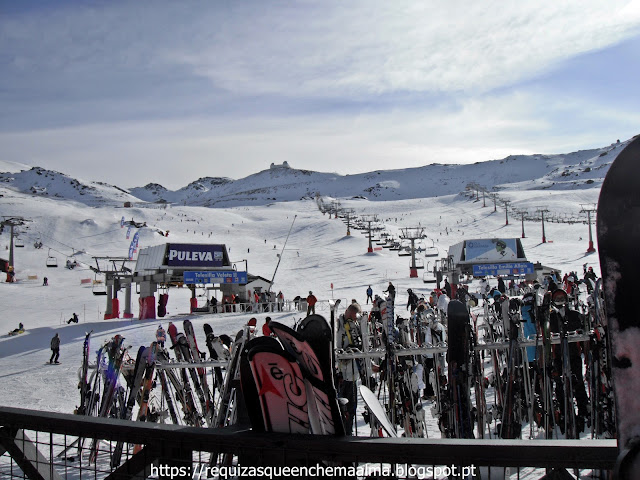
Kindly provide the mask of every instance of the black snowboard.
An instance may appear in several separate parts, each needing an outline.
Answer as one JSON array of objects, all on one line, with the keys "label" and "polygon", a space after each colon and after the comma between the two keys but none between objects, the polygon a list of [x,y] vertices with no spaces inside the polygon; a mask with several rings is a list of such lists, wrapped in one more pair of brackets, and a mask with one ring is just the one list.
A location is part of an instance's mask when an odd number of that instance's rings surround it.
[{"label": "black snowboard", "polygon": [[623,454],[621,469],[631,468],[626,472],[640,471],[640,384],[640,318],[637,305],[637,276],[640,271],[640,137],[637,136],[616,158],[606,176],[600,193],[597,215],[597,229],[598,247],[603,280],[608,327],[611,336],[613,360],[612,368],[618,419],[618,443]]},{"label": "black snowboard", "polygon": [[449,385],[449,399],[451,408],[449,425],[453,438],[474,438],[473,431],[473,419],[471,411],[469,374],[470,356],[470,320],[469,313],[465,305],[460,300],[451,300],[448,306],[447,316],[448,322],[448,330],[447,334],[448,346],[447,356]]},{"label": "black snowboard", "polygon": [[312,390],[311,398],[315,400],[315,408],[310,407],[309,412],[317,421],[312,421],[312,432],[317,433],[332,434],[343,437],[345,433],[333,377],[331,343],[331,330],[324,317],[317,315],[310,315],[304,319],[296,331],[285,325],[273,321],[269,323],[271,329],[281,342],[286,350],[293,356],[300,365],[306,381],[310,383]]}]

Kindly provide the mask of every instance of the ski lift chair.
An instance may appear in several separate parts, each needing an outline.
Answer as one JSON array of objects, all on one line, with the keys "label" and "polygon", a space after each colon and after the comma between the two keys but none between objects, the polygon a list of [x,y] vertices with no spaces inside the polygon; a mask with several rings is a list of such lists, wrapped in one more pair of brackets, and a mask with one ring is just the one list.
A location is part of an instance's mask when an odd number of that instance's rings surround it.
[{"label": "ski lift chair", "polygon": [[96,275],[93,282],[92,289],[92,294],[98,296],[107,295],[106,285],[105,284],[102,280],[97,278],[97,273]]},{"label": "ski lift chair", "polygon": [[14,247],[18,248],[22,248],[26,245],[24,245],[24,241],[18,238],[16,238],[14,242]]},{"label": "ski lift chair", "polygon": [[427,247],[425,250],[425,256],[426,258],[431,257],[435,257],[439,256],[439,251],[437,247],[431,246],[433,247]]},{"label": "ski lift chair", "polygon": [[437,283],[437,279],[435,275],[432,271],[425,271],[423,275],[423,283],[427,283],[428,284],[433,283]]},{"label": "ski lift chair", "polygon": [[52,268],[52,267],[56,267],[58,266],[57,259],[56,257],[51,255],[50,252],[51,249],[49,249],[48,257],[47,258],[46,262],[46,266]]}]

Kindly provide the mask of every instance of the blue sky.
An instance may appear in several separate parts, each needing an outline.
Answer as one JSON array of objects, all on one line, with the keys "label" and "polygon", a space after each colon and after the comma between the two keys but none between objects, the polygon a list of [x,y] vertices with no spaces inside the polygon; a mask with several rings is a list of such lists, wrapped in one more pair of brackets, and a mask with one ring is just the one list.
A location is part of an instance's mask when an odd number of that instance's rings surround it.
[{"label": "blue sky", "polygon": [[242,177],[286,160],[294,167],[345,174],[439,163],[462,163],[501,158],[511,154],[558,153],[606,145],[640,133],[640,98],[637,94],[640,45],[640,3],[629,1],[496,2],[448,1],[292,1],[20,2],[0,0],[0,159],[61,171],[86,180],[102,180],[126,188],[156,182],[174,190],[202,176]]}]

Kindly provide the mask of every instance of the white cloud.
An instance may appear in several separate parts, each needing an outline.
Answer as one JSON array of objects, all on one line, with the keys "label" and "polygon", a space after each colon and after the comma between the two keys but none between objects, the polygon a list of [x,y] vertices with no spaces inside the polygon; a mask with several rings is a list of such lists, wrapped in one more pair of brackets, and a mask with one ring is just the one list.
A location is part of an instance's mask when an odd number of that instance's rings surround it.
[{"label": "white cloud", "polygon": [[[631,130],[623,131],[622,125],[639,125],[640,114],[625,114],[592,106],[592,115],[584,115],[581,103],[552,104],[539,97],[519,93],[468,99],[456,107],[417,112],[400,110],[386,113],[350,115],[303,115],[278,118],[270,116],[243,118],[201,118],[177,121],[131,122],[116,124],[95,124],[19,134],[0,134],[0,143],[3,147],[2,158],[76,174],[84,178],[107,181],[123,187],[139,186],[153,180],[175,190],[202,176],[224,176],[240,178],[268,167],[270,163],[288,161],[292,167],[324,171],[334,171],[342,174],[425,165],[431,163],[468,163],[505,157],[510,154],[559,153],[576,150],[585,146],[604,146],[620,138],[624,140],[637,132]],[[569,118],[586,118],[585,122],[594,121],[597,116],[612,125],[594,135],[592,127],[587,136],[583,124],[559,136],[550,117],[560,112]]]},{"label": "white cloud", "polygon": [[279,93],[295,95],[377,94],[392,91],[452,91],[465,90],[484,91],[514,83],[546,69],[569,57],[615,44],[638,31],[640,13],[623,2],[558,2],[541,7],[540,3],[522,2],[364,2],[327,3],[312,17],[308,6],[251,10],[255,17],[248,23],[246,18],[231,17],[222,32],[194,48],[174,53],[171,60],[187,64],[198,74],[210,78],[214,84],[234,92]]},{"label": "white cloud", "polygon": [[566,91],[551,91],[530,84],[569,59],[616,44],[640,32],[640,9],[634,1],[497,2],[360,0],[351,2],[165,2],[162,7],[138,2],[36,9],[0,18],[0,95],[6,116],[0,119],[0,159],[38,165],[131,187],[153,180],[175,189],[202,175],[240,177],[285,160],[295,167],[343,173],[448,162],[480,161],[519,153],[572,151],[630,137],[639,119],[632,101],[620,108]]}]

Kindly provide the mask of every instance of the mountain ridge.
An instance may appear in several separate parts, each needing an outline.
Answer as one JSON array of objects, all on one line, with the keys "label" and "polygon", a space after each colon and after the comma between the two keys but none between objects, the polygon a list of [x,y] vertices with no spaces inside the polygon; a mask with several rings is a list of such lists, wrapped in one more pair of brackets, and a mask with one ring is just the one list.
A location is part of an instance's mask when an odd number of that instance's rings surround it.
[{"label": "mountain ridge", "polygon": [[384,170],[344,175],[293,168],[288,165],[273,165],[269,168],[236,180],[226,177],[202,177],[177,190],[170,190],[157,183],[149,183],[144,186],[125,189],[102,182],[88,181],[74,178],[66,174],[38,167],[25,168],[24,164],[0,162],[0,187],[24,193],[77,201],[92,206],[127,202],[172,203],[194,206],[215,207],[245,206],[298,200],[318,195],[345,198],[366,198],[373,201],[382,201],[436,197],[460,192],[471,182],[490,190],[498,191],[511,188],[535,190],[565,190],[600,187],[609,167],[618,154],[632,139],[622,142],[617,142],[605,147],[560,154],[510,155],[502,159],[466,164],[447,164],[435,163],[418,167]]}]

